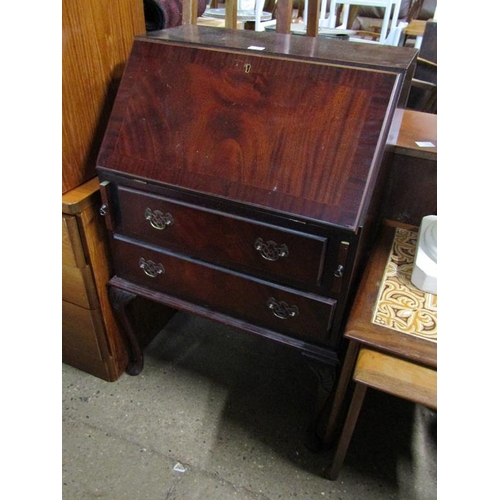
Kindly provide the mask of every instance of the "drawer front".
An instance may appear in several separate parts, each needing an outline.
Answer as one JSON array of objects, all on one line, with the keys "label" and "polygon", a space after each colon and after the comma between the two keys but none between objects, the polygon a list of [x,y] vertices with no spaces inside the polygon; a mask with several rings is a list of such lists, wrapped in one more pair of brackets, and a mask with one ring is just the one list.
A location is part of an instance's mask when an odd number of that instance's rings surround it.
[{"label": "drawer front", "polygon": [[319,286],[323,270],[327,239],[308,234],[290,231],[213,211],[151,195],[119,186],[118,191],[120,217],[119,228],[124,234],[216,264],[269,278],[282,278],[291,283],[303,284],[312,288]]},{"label": "drawer front", "polygon": [[114,237],[114,246],[115,264],[117,276],[135,283],[251,323],[281,333],[300,338],[306,337],[319,341],[326,341],[335,309],[336,301],[311,294],[300,293],[290,288],[275,286],[265,282],[247,277],[169,253],[161,252]]},{"label": "drawer front", "polygon": [[62,298],[66,301],[88,309],[99,307],[99,302],[94,280],[90,266],[86,266],[82,268],[62,265]]},{"label": "drawer front", "polygon": [[63,347],[69,347],[83,352],[99,359],[105,359],[109,354],[105,346],[104,336],[105,332],[102,317],[100,311],[96,309],[87,309],[63,300],[62,303],[62,341]]},{"label": "drawer front", "polygon": [[83,248],[80,237],[80,234],[76,217],[72,216],[63,215],[62,220],[62,261],[63,265],[78,268],[84,268],[87,264]]}]

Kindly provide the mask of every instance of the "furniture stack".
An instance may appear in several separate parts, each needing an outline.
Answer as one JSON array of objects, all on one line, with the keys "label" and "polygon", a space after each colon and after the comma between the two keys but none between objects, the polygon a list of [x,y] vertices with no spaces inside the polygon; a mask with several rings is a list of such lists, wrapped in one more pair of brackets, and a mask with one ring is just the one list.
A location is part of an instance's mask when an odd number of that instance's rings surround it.
[{"label": "furniture stack", "polygon": [[62,357],[64,362],[106,380],[116,380],[123,372],[128,360],[128,353],[109,303],[106,284],[112,272],[107,240],[102,219],[99,214],[100,200],[95,164],[98,150],[123,68],[135,35],[145,33],[142,0],[120,0],[104,3],[97,0],[64,0],[62,6],[63,20],[63,98],[62,227]]}]

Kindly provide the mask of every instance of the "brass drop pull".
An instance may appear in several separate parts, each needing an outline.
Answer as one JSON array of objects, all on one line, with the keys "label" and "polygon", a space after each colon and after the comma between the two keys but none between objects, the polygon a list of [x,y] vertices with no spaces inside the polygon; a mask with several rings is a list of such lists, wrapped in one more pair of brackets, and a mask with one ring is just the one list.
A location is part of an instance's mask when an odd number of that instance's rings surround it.
[{"label": "brass drop pull", "polygon": [[289,253],[288,247],[284,244],[278,246],[278,244],[270,240],[266,242],[263,241],[262,238],[257,238],[254,244],[255,249],[257,250],[264,259],[271,261],[275,261],[282,257],[288,257]]},{"label": "brass drop pull", "polygon": [[335,272],[334,271],[334,276],[338,278],[343,277],[344,266],[340,265],[338,265],[338,266]]},{"label": "brass drop pull", "polygon": [[159,210],[151,210],[150,208],[146,208],[144,214],[145,219],[149,222],[152,227],[158,230],[162,230],[169,226],[170,226],[174,223],[174,219],[170,213],[164,213]]},{"label": "brass drop pull", "polygon": [[297,316],[299,314],[299,310],[297,306],[293,305],[289,305],[283,301],[278,301],[272,296],[267,302],[267,306],[272,312],[275,316],[281,319],[286,319]]},{"label": "brass drop pull", "polygon": [[145,274],[153,278],[154,278],[161,274],[165,272],[165,270],[162,264],[158,264],[151,260],[147,260],[142,257],[139,261],[139,267],[143,270]]}]

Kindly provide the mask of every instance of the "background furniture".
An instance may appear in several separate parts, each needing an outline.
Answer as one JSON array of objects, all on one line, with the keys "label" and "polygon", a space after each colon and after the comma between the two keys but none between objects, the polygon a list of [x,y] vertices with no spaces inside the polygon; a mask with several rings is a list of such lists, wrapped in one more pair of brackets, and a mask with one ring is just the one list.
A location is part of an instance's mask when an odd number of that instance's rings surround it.
[{"label": "background furniture", "polygon": [[[370,42],[392,45],[399,45],[393,42],[394,36],[394,32],[398,25],[399,13],[401,5],[401,0],[329,0],[322,0],[320,12],[320,26],[325,26],[330,28],[349,29],[352,25],[352,18],[358,13],[360,6],[380,7],[383,11],[382,22],[379,30],[371,40],[367,40],[363,38],[351,37],[351,41],[372,41]],[[305,0],[305,12],[307,12],[308,0]],[[350,15],[351,8],[355,13]],[[392,32],[391,39],[388,38]],[[327,11],[327,3],[329,8]]]},{"label": "background furniture", "polygon": [[[104,3],[99,0],[64,0],[62,6],[63,43],[62,72],[62,193],[62,358],[64,362],[107,380],[115,380],[121,375],[128,361],[128,352],[110,307],[106,286],[111,274],[107,237],[102,218],[99,214],[100,200],[95,167],[97,154],[116,91],[134,36],[145,32],[142,0],[120,0]],[[155,327],[153,317],[145,312],[153,306],[146,302],[135,305],[137,317],[145,336]],[[156,306],[156,317],[159,323],[168,317],[168,311],[160,311]]]},{"label": "background furniture", "polygon": [[[252,9],[240,9],[238,1],[237,18],[237,22],[243,24],[246,29],[251,29],[255,31],[264,31],[265,27],[268,26],[275,25],[276,21],[272,19],[272,12],[268,12],[264,11],[264,0],[256,0]],[[205,11],[203,18],[226,19],[226,8],[210,8]],[[196,24],[201,24],[199,19]]]},{"label": "background furniture", "polygon": [[[353,306],[344,334],[349,343],[327,427],[327,439],[331,442],[342,424],[345,399],[352,379],[355,383],[355,389],[337,446],[330,472],[331,479],[337,478],[351,439],[367,386],[437,409],[437,296],[418,291],[411,283],[410,278],[418,228],[411,227],[406,229],[387,225],[383,229],[371,255]],[[394,260],[388,259],[393,251]]]},{"label": "background furniture", "polygon": [[[117,380],[124,371],[129,361],[129,349],[116,323],[115,316],[108,298],[107,283],[112,274],[107,235],[99,210],[101,203],[98,178],[94,178],[63,195],[62,200],[62,354],[63,362],[108,381]],[[174,312],[156,304],[138,300],[133,306],[137,329],[140,333],[139,343],[146,345],[168,320]]]},{"label": "background furniture", "polygon": [[385,199],[382,211],[382,218],[406,224],[418,226],[424,216],[437,214],[437,161],[438,149],[437,126],[437,115],[406,109],[398,109],[395,113],[388,140],[388,144],[384,160],[384,167],[388,172],[384,195]]},{"label": "background furniture", "polygon": [[[171,28],[182,24],[183,10],[183,0],[143,0],[145,24],[147,32]],[[203,15],[207,7],[206,0],[197,0],[196,11],[196,16],[199,17]]]},{"label": "background furniture", "polygon": [[[437,0],[402,0],[398,18],[399,21],[411,24],[412,20],[425,21],[433,18],[436,8]],[[349,27],[352,29],[370,32],[380,28],[385,13],[383,8],[364,5],[361,5],[357,10],[349,22]]]},{"label": "background furniture", "polygon": [[403,32],[404,38],[404,44],[408,43],[409,39],[415,39],[413,44],[414,48],[418,49],[420,48],[422,39],[427,21],[414,19],[405,28]]},{"label": "background furniture", "polygon": [[412,82],[412,88],[409,96],[407,105],[409,108],[429,113],[437,114],[437,21],[428,21],[425,25],[424,33],[421,42],[414,76]]}]

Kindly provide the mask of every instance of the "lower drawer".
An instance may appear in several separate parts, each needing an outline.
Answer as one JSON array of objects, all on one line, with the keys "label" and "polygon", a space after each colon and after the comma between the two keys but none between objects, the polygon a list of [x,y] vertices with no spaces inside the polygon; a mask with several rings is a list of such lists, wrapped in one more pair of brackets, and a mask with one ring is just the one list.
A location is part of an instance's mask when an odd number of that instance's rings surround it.
[{"label": "lower drawer", "polygon": [[89,309],[94,309],[99,307],[99,303],[94,280],[90,266],[86,266],[81,268],[62,265],[62,296],[63,300],[67,301],[79,306]]},{"label": "lower drawer", "polygon": [[167,252],[160,251],[125,240],[116,235],[114,241],[114,261],[117,276],[137,284],[234,317],[271,330],[298,338],[308,338],[320,341],[327,340],[337,301],[312,294],[304,293],[239,274],[230,272]]},{"label": "lower drawer", "polygon": [[68,346],[90,355],[101,360],[110,356],[104,340],[104,327],[100,311],[96,309],[87,309],[63,300],[62,303],[62,341],[63,347]]},{"label": "lower drawer", "polygon": [[117,370],[114,366],[115,363],[104,344],[104,328],[99,310],[92,309],[90,310],[62,300],[62,362],[87,373],[108,381],[112,381],[118,378]]}]

